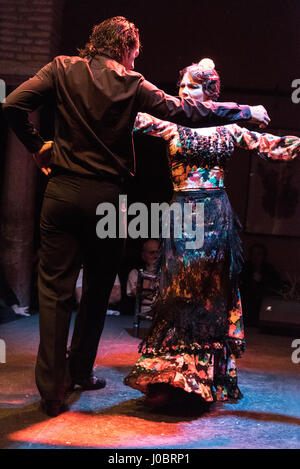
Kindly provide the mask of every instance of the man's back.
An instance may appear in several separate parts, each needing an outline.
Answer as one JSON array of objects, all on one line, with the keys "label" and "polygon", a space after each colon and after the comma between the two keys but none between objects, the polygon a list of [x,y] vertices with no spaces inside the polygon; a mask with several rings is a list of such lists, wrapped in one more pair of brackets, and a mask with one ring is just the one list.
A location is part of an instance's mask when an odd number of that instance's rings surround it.
[{"label": "man's back", "polygon": [[[136,95],[142,76],[136,73],[126,71],[124,67],[108,57],[103,55],[98,55],[90,60],[77,57],[60,56],[55,58],[53,62],[45,66],[36,76],[45,81],[53,80],[51,86],[55,100],[55,134],[53,151],[54,155],[53,164],[80,174],[99,174],[102,170],[117,174],[119,169],[118,164],[114,162],[111,152],[126,165],[129,169],[133,169],[133,157],[131,132],[137,110],[136,105]],[[110,153],[106,150],[103,144],[110,149]]]}]

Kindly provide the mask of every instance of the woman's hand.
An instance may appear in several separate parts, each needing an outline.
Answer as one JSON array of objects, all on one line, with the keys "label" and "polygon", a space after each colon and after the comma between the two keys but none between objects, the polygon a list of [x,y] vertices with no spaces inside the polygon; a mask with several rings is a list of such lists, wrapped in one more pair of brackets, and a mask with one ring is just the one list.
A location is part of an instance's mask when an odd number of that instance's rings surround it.
[{"label": "woman's hand", "polygon": [[270,119],[266,110],[263,105],[259,105],[255,106],[250,106],[251,115],[251,119],[248,121],[255,124],[259,124],[260,129],[261,128],[265,128],[270,123]]},{"label": "woman's hand", "polygon": [[33,157],[37,165],[42,171],[45,175],[49,175],[51,173],[51,169],[50,167],[53,154],[52,151],[53,146],[54,142],[52,141],[46,141],[38,152],[34,153],[33,152]]}]

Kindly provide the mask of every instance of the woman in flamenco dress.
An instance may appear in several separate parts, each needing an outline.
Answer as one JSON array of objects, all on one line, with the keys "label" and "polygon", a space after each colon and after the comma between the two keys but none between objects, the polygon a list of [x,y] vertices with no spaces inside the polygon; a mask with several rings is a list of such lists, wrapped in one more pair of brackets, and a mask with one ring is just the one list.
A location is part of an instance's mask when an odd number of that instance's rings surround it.
[{"label": "woman in flamenco dress", "polygon": [[[279,137],[266,133],[252,132],[235,124],[210,128],[192,129],[157,119],[147,114],[139,113],[135,123],[135,131],[162,138],[166,141],[168,157],[174,190],[173,202],[180,204],[184,215],[184,204],[204,204],[204,244],[198,249],[188,249],[186,245],[191,239],[191,232],[183,231],[181,237],[175,238],[171,228],[171,236],[161,240],[159,262],[160,282],[159,295],[153,310],[153,322],[149,332],[140,345],[141,356],[125,380],[125,384],[139,390],[146,395],[145,404],[156,407],[191,396],[202,404],[218,401],[236,401],[242,397],[237,380],[236,359],[242,356],[245,346],[241,301],[238,285],[238,279],[242,264],[241,242],[239,237],[240,223],[233,211],[224,187],[224,178],[226,167],[236,147],[256,151],[260,157],[269,160],[292,160],[300,150],[300,139],[292,136]],[[180,71],[179,96],[204,101],[217,100],[220,88],[220,78],[211,59],[204,59],[199,62]],[[189,209],[191,226],[195,227],[195,217]]]}]

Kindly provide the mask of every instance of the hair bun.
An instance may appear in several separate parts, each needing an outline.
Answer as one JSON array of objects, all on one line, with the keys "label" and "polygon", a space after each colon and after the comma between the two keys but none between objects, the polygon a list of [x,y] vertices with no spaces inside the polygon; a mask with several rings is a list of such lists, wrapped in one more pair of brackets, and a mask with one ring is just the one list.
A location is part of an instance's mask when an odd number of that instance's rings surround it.
[{"label": "hair bun", "polygon": [[203,58],[197,65],[205,70],[211,70],[215,69],[215,65],[212,59],[208,58]]}]

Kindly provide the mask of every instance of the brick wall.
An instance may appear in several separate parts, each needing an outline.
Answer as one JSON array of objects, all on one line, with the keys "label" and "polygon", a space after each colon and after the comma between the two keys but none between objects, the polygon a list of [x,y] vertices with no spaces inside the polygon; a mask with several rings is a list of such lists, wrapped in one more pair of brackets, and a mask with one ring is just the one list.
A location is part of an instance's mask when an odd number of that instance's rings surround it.
[{"label": "brick wall", "polygon": [[[10,131],[7,138],[3,182],[1,189],[1,222],[0,239],[1,261],[8,283],[17,296],[22,306],[30,304],[33,258],[34,254],[33,249],[34,241],[36,197],[36,181],[37,169],[25,148]],[[15,87],[32,75],[59,53],[60,39],[64,0],[0,0],[0,79],[5,80],[7,87]],[[34,125],[38,126],[39,117],[36,113]]]},{"label": "brick wall", "polygon": [[59,49],[61,32],[63,11],[65,0],[0,0],[0,78],[4,78],[8,85],[15,85],[34,73],[59,53]]}]

